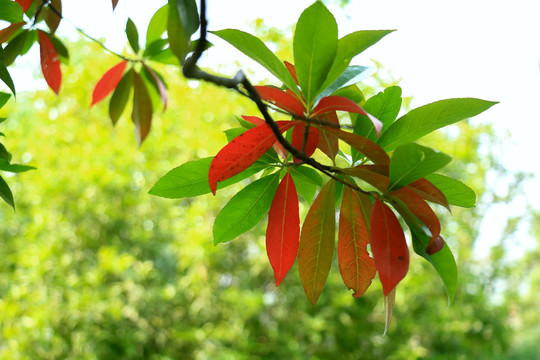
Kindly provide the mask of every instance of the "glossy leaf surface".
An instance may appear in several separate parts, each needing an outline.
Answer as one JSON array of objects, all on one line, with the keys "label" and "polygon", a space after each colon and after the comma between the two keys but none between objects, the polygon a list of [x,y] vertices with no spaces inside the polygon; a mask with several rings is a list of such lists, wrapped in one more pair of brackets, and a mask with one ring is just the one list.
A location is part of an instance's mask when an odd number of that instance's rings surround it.
[{"label": "glossy leaf surface", "polygon": [[312,306],[315,305],[325,285],[332,262],[335,240],[335,188],[334,181],[330,180],[321,190],[316,199],[310,208],[305,218],[300,237],[300,244],[298,258],[298,262],[300,278],[309,301]]},{"label": "glossy leaf surface", "polygon": [[302,103],[293,95],[274,87],[270,86],[255,86],[255,88],[259,94],[262,99],[273,104],[290,113],[294,115],[303,116],[304,114],[304,107]]},{"label": "glossy leaf surface", "polygon": [[347,67],[343,73],[329,86],[322,91],[317,97],[317,99],[321,99],[328,96],[333,95],[339,95],[334,93],[340,89],[341,89],[358,83],[374,73],[375,69],[370,67],[360,66],[355,65]]},{"label": "glossy leaf surface", "polygon": [[128,62],[124,60],[119,63],[107,71],[100,79],[97,83],[93,91],[92,96],[92,101],[91,106],[99,102],[109,95],[117,86],[121,80]]},{"label": "glossy leaf surface", "polygon": [[372,141],[366,138],[356,134],[343,131],[335,128],[325,127],[324,131],[332,134],[336,136],[351,146],[364,155],[376,164],[384,165],[388,165],[390,163],[390,159],[386,153],[379,145]]},{"label": "glossy leaf surface", "polygon": [[476,203],[476,196],[474,191],[470,187],[455,179],[439,174],[432,174],[427,176],[427,179],[441,191],[445,196],[449,203],[449,204],[462,207],[469,208],[474,207]]},{"label": "glossy leaf surface", "polygon": [[[315,127],[310,127],[308,137],[304,147],[305,151],[305,155],[309,157],[313,154],[317,147],[319,139],[319,132]],[[306,127],[304,123],[300,123],[294,127],[292,133],[291,144],[297,149],[301,151],[303,146],[304,142],[305,131]],[[296,158],[293,160],[298,161]]]},{"label": "glossy leaf surface", "polygon": [[40,30],[38,30],[38,35],[39,39],[40,49],[41,66],[43,75],[47,83],[52,90],[58,95],[61,86],[62,76],[60,66],[60,61],[57,52],[47,34]]},{"label": "glossy leaf surface", "polygon": [[373,207],[370,224],[371,238],[371,249],[383,288],[384,295],[387,296],[404,277],[407,274],[409,265],[409,252],[403,230],[397,218],[391,209],[379,199],[377,198]]},{"label": "glossy leaf surface", "polygon": [[[354,298],[362,296],[370,285],[376,273],[376,269],[374,261],[370,256],[367,250],[367,246],[369,242],[369,233],[366,221],[369,221],[369,215],[371,211],[371,203],[365,194],[355,194],[351,189],[347,187],[344,193],[340,211],[338,241],[337,251],[339,267],[342,278],[347,288],[352,289]],[[358,196],[364,197],[362,203],[360,203]],[[365,207],[363,212],[362,205]]]},{"label": "glossy leaf surface", "polygon": [[285,276],[295,262],[298,251],[299,244],[300,226],[298,197],[293,179],[288,171],[277,189],[268,214],[268,225],[266,233],[266,246],[268,257],[273,269],[277,286],[279,286]]},{"label": "glossy leaf surface", "polygon": [[167,24],[169,13],[169,6],[170,5],[166,4],[156,11],[156,12],[152,17],[149,23],[146,34],[145,47],[148,48],[151,44],[160,39],[167,29]]},{"label": "glossy leaf surface", "polygon": [[278,172],[253,182],[239,192],[228,202],[215,219],[213,230],[214,244],[230,241],[253,227],[262,220],[269,210],[274,196],[279,183],[279,174]]}]

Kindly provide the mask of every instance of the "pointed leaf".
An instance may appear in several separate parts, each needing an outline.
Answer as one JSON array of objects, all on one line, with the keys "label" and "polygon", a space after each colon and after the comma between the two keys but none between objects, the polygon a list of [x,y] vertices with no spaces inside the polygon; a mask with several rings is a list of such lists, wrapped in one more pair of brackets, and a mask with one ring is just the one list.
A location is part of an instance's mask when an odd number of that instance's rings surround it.
[{"label": "pointed leaf", "polygon": [[294,96],[286,92],[274,87],[270,86],[255,86],[255,88],[259,94],[262,100],[269,102],[294,115],[302,117],[304,114],[304,107],[302,103]]},{"label": "pointed leaf", "polygon": [[225,206],[220,212],[215,220],[213,229],[214,243],[216,245],[220,243],[229,241],[249,230],[259,223],[269,210],[274,196],[279,183],[279,171],[251,183],[235,195]]},{"label": "pointed leaf", "polygon": [[434,172],[445,166],[451,161],[451,157],[445,154],[438,152],[426,147],[413,143],[398,146],[394,152],[390,165],[390,174],[389,172],[390,184],[389,189],[396,189],[405,186]]},{"label": "pointed leaf", "polygon": [[374,205],[371,218],[371,248],[375,262],[383,288],[384,295],[388,296],[398,283],[404,278],[408,271],[409,263],[409,252],[403,231],[397,218],[390,208],[377,198]]},{"label": "pointed leaf", "polygon": [[15,23],[23,21],[23,9],[17,3],[10,0],[0,0],[0,20],[6,21],[10,23]]},{"label": "pointed leaf", "polygon": [[112,0],[112,5],[113,11],[114,11],[117,5],[119,0]]},{"label": "pointed leaf", "polygon": [[211,32],[226,41],[235,47],[240,51],[260,64],[273,74],[278,79],[282,81],[288,88],[292,90],[298,95],[301,95],[295,82],[295,81],[285,66],[267,46],[258,38],[250,34],[234,29],[227,29],[223,30]]},{"label": "pointed leaf", "polygon": [[427,176],[427,179],[442,192],[447,199],[449,204],[466,208],[475,207],[476,200],[476,196],[474,191],[466,185],[455,179],[439,174],[432,174]]},{"label": "pointed leaf", "polygon": [[26,165],[18,164],[10,164],[8,160],[4,158],[0,159],[0,170],[15,173],[20,173],[36,169],[35,167]]},{"label": "pointed leaf", "polygon": [[336,91],[343,88],[356,84],[361,81],[370,76],[375,72],[375,69],[371,67],[359,66],[350,66],[329,86],[317,96],[317,99],[321,99],[328,96],[335,94]]},{"label": "pointed leaf", "polygon": [[[339,151],[339,145],[338,138],[334,135],[325,130],[328,128],[320,129],[319,135],[319,139],[318,148],[324,153],[332,160],[334,160]],[[335,111],[322,114],[316,117],[316,119],[322,121],[339,126],[339,120]],[[332,129],[329,126],[328,129]]]},{"label": "pointed leaf", "polygon": [[386,336],[390,326],[392,318],[394,305],[395,301],[396,288],[394,288],[389,294],[384,297],[385,311],[385,329],[382,337]]},{"label": "pointed leaf", "polygon": [[119,63],[107,71],[100,79],[97,83],[93,91],[92,97],[92,101],[91,106],[92,106],[99,102],[109,95],[117,86],[121,80],[128,62],[124,60]]},{"label": "pointed leaf", "polygon": [[60,66],[60,61],[57,52],[47,34],[40,30],[38,30],[38,33],[40,48],[41,66],[44,78],[51,89],[58,95],[61,86],[62,76]]},{"label": "pointed leaf", "polygon": [[363,154],[372,161],[376,164],[382,165],[386,165],[390,164],[390,159],[386,153],[379,145],[372,141],[366,138],[356,134],[343,131],[335,128],[325,127],[323,132],[328,132],[333,134],[353,147],[358,151]]},{"label": "pointed leaf", "polygon": [[69,60],[69,54],[68,50],[62,41],[57,37],[53,35],[50,39],[61,60],[62,62],[62,60],[66,62]]},{"label": "pointed leaf", "polygon": [[[306,156],[310,157],[315,151],[317,147],[319,139],[319,131],[313,127],[309,127],[309,134],[305,146],[304,152]],[[302,147],[304,143],[304,139],[305,131],[306,127],[304,123],[300,123],[294,127],[292,133],[291,144],[298,150],[302,151]],[[299,160],[294,157],[294,161],[299,161]]]},{"label": "pointed leaf", "polygon": [[153,43],[158,40],[160,40],[162,36],[167,29],[167,23],[169,14],[169,6],[170,5],[166,4],[156,11],[152,17],[149,23],[147,30],[146,36],[145,47],[147,48]]},{"label": "pointed leaf", "polygon": [[303,11],[297,23],[293,43],[294,61],[299,83],[306,101],[310,106],[320,91],[335,58],[338,45],[338,33],[336,20],[328,10],[322,3],[318,1]]},{"label": "pointed leaf", "polygon": [[4,43],[10,40],[11,38],[25,23],[24,21],[16,23],[12,24],[11,24],[7,27],[1,30],[0,31],[0,44]]},{"label": "pointed leaf", "polygon": [[113,125],[115,125],[123,112],[128,102],[131,91],[133,84],[133,76],[134,70],[132,69],[126,73],[117,85],[110,100],[109,107],[109,115],[112,121]]},{"label": "pointed leaf", "polygon": [[316,192],[321,185],[322,187],[322,179],[318,172],[310,167],[304,166],[299,166],[297,167],[291,167],[290,172],[296,186],[298,194],[304,198],[310,205]]},{"label": "pointed leaf", "polygon": [[[369,241],[369,234],[366,222],[365,211],[362,211],[361,204],[357,196],[351,189],[347,187],[344,193],[340,213],[338,243],[337,250],[340,273],[347,288],[354,290],[353,296],[358,297],[362,296],[370,285],[376,273],[374,260],[370,257],[367,248]],[[367,196],[363,194],[358,194],[367,199],[362,203],[372,205]]]},{"label": "pointed leaf", "polygon": [[333,256],[335,239],[335,187],[334,180],[330,180],[321,190],[305,218],[300,237],[300,244],[298,258],[298,263],[300,278],[309,301],[312,306],[315,305],[325,285],[331,265]]},{"label": "pointed leaf", "polygon": [[[265,120],[261,118],[254,116],[242,116],[241,118],[254,125],[254,126],[250,126],[247,128],[254,128],[252,127],[257,126],[265,123]],[[274,150],[284,159],[287,159],[287,150],[276,140],[273,145]],[[245,125],[241,123],[242,127],[243,126]]]},{"label": "pointed leaf", "polygon": [[[2,92],[0,90],[0,108],[2,108],[7,102],[10,98],[12,96],[8,93]],[[4,120],[3,118],[2,121]],[[1,146],[1,142],[0,144]]]},{"label": "pointed leaf", "polygon": [[12,64],[16,58],[18,56],[22,54],[27,46],[27,43],[30,42],[30,31],[24,29],[22,32],[10,40],[6,47],[4,49],[4,56],[3,65],[8,66]]},{"label": "pointed leaf", "polygon": [[45,21],[49,28],[51,34],[54,34],[56,31],[62,18],[62,5],[61,0],[51,0],[45,13]]},{"label": "pointed leaf", "polygon": [[438,101],[412,110],[408,113],[400,118],[390,126],[380,138],[378,142],[381,147],[388,151],[394,150],[399,145],[417,140],[423,136],[440,128],[477,115],[488,109],[498,103],[471,98],[457,98]]},{"label": "pointed leaf", "polygon": [[295,262],[298,251],[299,243],[300,227],[298,197],[293,179],[288,171],[277,189],[268,214],[268,225],[266,233],[266,243],[267,253],[274,272],[276,282],[276,286],[279,286],[285,276]]},{"label": "pointed leaf", "polygon": [[0,197],[7,203],[15,209],[14,199],[11,191],[8,185],[2,177],[0,175]]},{"label": "pointed leaf", "polygon": [[138,53],[140,48],[139,45],[139,36],[138,31],[135,24],[134,23],[129,17],[126,24],[125,32],[127,36],[129,44],[135,53]]},{"label": "pointed leaf", "polygon": [[21,6],[23,10],[23,12],[25,12],[29,9],[33,2],[33,0],[14,0]]},{"label": "pointed leaf", "polygon": [[[215,194],[217,183],[227,179],[241,172],[246,169],[268,151],[272,146],[276,139],[269,125],[265,123],[247,131],[237,137],[219,151],[212,162],[209,172],[209,184],[213,194]],[[282,132],[287,130],[296,124],[296,122],[290,121],[276,121],[277,124]]]},{"label": "pointed leaf", "polygon": [[145,84],[140,74],[136,72],[133,72],[133,82],[134,90],[133,101],[132,120],[135,125],[136,138],[140,146],[150,132],[153,110],[151,99]]},{"label": "pointed leaf", "polygon": [[195,0],[169,0],[170,12],[172,7],[175,7],[179,16],[186,35],[189,38],[196,32],[199,27],[200,20],[199,19],[199,14],[197,9],[197,5]]},{"label": "pointed leaf", "polygon": [[379,165],[360,165],[355,167],[343,169],[346,174],[356,177],[364,181],[378,189],[379,191],[384,192],[387,190],[389,183],[389,179],[387,175],[382,174],[378,171],[374,171],[374,167]]},{"label": "pointed leaf", "polygon": [[376,43],[385,36],[395,30],[369,30],[365,31],[358,31],[345,36],[338,41],[338,46],[336,55],[324,83],[322,87],[324,89],[334,83],[347,68],[353,58],[368,48]]},{"label": "pointed leaf", "polygon": [[147,76],[158,93],[163,104],[163,112],[167,109],[168,100],[168,96],[167,91],[165,84],[160,75],[159,75],[151,68],[145,64],[143,64],[143,70],[149,75]]},{"label": "pointed leaf", "polygon": [[429,181],[425,177],[409,184],[407,187],[411,189],[423,199],[443,206],[451,212],[450,205],[446,197],[442,191]]},{"label": "pointed leaf", "polygon": [[[0,61],[0,78],[8,87],[11,91],[15,97],[16,93],[15,86],[11,77],[7,69]],[[1,45],[0,48],[1,49]]]},{"label": "pointed leaf", "polygon": [[296,70],[294,65],[287,61],[284,61],[284,64],[291,75],[295,81],[297,85],[299,85],[298,82]]}]

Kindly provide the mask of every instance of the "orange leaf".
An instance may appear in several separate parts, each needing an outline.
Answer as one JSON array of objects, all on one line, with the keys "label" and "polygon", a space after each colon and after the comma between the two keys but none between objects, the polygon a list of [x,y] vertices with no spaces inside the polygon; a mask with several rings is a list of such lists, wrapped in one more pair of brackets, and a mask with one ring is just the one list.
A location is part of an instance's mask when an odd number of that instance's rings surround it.
[{"label": "orange leaf", "polygon": [[274,87],[270,86],[254,86],[262,99],[273,104],[282,109],[288,112],[293,115],[296,115],[302,117],[304,112],[304,107],[302,103],[294,96],[286,92]]},{"label": "orange leaf", "polygon": [[333,256],[335,239],[335,184],[334,180],[330,180],[321,190],[316,199],[313,203],[305,219],[300,236],[300,244],[298,256],[298,265],[300,277],[302,283],[306,294],[311,305],[315,305],[325,285],[331,265]]},{"label": "orange leaf", "polygon": [[409,251],[403,231],[399,222],[393,211],[378,198],[377,198],[373,207],[370,225],[371,235],[371,249],[383,288],[384,295],[387,296],[404,277],[407,274],[409,265]]},{"label": "orange leaf", "polygon": [[348,186],[344,193],[340,212],[338,242],[337,250],[340,272],[344,282],[347,287],[354,290],[353,296],[358,297],[362,296],[370,285],[376,273],[376,269],[374,261],[369,255],[367,251],[367,246],[369,242],[369,234],[361,204],[357,196],[365,197],[363,204],[368,210],[371,205],[369,198],[363,194],[356,195]]},{"label": "orange leaf", "polygon": [[124,72],[128,62],[124,60],[114,66],[105,73],[98,82],[93,90],[91,107],[92,106],[99,102],[109,95],[116,87],[122,78]]},{"label": "orange leaf", "polygon": [[443,206],[451,212],[451,208],[447,199],[440,189],[426,179],[422,178],[411,183],[407,186],[411,188],[423,199]]},{"label": "orange leaf", "polygon": [[276,286],[279,286],[285,276],[294,263],[298,252],[300,227],[298,197],[294,183],[289,170],[278,187],[268,214],[268,225],[266,233],[266,245],[268,257],[273,268],[276,282]]},{"label": "orange leaf", "polygon": [[[287,159],[287,150],[276,140],[273,145],[274,150],[284,159]],[[257,126],[265,123],[265,120],[261,118],[254,116],[241,116],[243,119]]]},{"label": "orange leaf", "polygon": [[60,61],[57,52],[47,34],[40,30],[38,30],[38,35],[39,39],[40,49],[41,66],[43,75],[47,83],[52,90],[58,95],[61,84],[62,76],[60,66]]},{"label": "orange leaf", "polygon": [[25,24],[24,20],[23,22],[15,23],[1,30],[0,31],[0,44],[4,43],[8,41],[9,41],[13,34],[14,34]]},{"label": "orange leaf", "polygon": [[[216,192],[217,182],[225,180],[241,172],[246,169],[261,157],[273,144],[277,140],[269,125],[265,123],[248,130],[235,138],[219,151],[212,161],[209,172],[209,184],[213,194]],[[293,121],[276,121],[277,124],[282,132],[287,130],[298,123]]]},{"label": "orange leaf", "polygon": [[284,63],[287,69],[293,78],[297,85],[299,85],[297,77],[297,75],[295,67],[293,64],[287,61],[284,61]]},{"label": "orange leaf", "polygon": [[[355,167],[343,169],[344,172],[350,175],[358,178],[364,181],[378,189],[379,191],[384,192],[386,191],[389,185],[388,170],[388,165],[360,165]],[[386,175],[379,170],[386,168]]]}]

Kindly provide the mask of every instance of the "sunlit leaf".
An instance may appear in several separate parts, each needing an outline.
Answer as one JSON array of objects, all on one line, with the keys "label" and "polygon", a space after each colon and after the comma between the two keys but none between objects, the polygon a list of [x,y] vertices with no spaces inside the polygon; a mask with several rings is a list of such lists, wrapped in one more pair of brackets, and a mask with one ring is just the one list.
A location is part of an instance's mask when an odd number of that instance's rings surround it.
[{"label": "sunlit leaf", "polygon": [[335,128],[325,127],[323,132],[328,132],[336,136],[364,155],[376,164],[385,165],[390,164],[390,159],[386,153],[379,145],[372,141],[366,138],[356,134],[343,131]]},{"label": "sunlit leaf", "polygon": [[0,44],[4,43],[10,40],[13,35],[17,33],[18,30],[22,28],[22,27],[25,23],[24,21],[16,23],[12,24],[11,24],[7,27],[1,30],[0,31]]},{"label": "sunlit leaf", "polygon": [[179,60],[180,64],[184,64],[185,57],[188,52],[190,45],[190,34],[188,34],[182,21],[177,4],[177,2],[182,0],[169,0],[168,4],[169,6],[167,26],[167,32],[171,51]]},{"label": "sunlit leaf", "polygon": [[38,33],[40,48],[41,66],[43,75],[47,83],[52,90],[58,95],[60,88],[62,79],[62,75],[60,67],[60,61],[57,52],[47,34],[40,30],[38,30]]},{"label": "sunlit leaf", "polygon": [[317,99],[321,99],[328,96],[335,94],[337,90],[356,84],[374,73],[374,68],[354,65],[347,67],[343,73],[329,86],[317,96]]},{"label": "sunlit leaf", "polygon": [[124,60],[119,63],[107,71],[100,79],[97,83],[93,91],[92,97],[92,101],[91,106],[99,102],[109,95],[117,86],[121,80],[128,62]]},{"label": "sunlit leaf", "polygon": [[312,306],[315,305],[325,285],[332,262],[335,239],[335,191],[334,180],[330,180],[321,190],[305,218],[300,237],[300,244],[298,258],[298,263],[300,278],[309,301]]},{"label": "sunlit leaf", "polygon": [[54,34],[56,31],[62,18],[62,4],[61,0],[51,0],[48,6],[48,8],[45,14],[45,21],[49,28],[50,34]]},{"label": "sunlit leaf", "polygon": [[152,104],[148,90],[140,74],[136,72],[133,72],[133,84],[134,90],[133,101],[132,120],[135,125],[136,136],[139,146],[141,145],[148,135],[150,131],[153,112]]},{"label": "sunlit leaf", "polygon": [[384,295],[388,296],[398,283],[404,278],[408,271],[409,263],[409,252],[403,230],[397,218],[390,208],[377,197],[373,208],[370,225],[371,249],[383,288]]},{"label": "sunlit leaf", "polygon": [[129,17],[126,24],[125,32],[127,36],[129,44],[135,53],[138,53],[140,48],[139,43],[139,36],[138,31],[135,24],[134,23]]},{"label": "sunlit leaf", "polygon": [[[313,154],[317,147],[319,139],[319,131],[313,127],[309,127],[309,133],[306,143],[305,141],[304,151],[305,155],[309,157]],[[304,137],[306,127],[304,123],[300,123],[294,127],[292,133],[291,143],[294,147],[300,151],[302,151],[304,143]],[[299,159],[294,158],[294,161],[298,161]]]},{"label": "sunlit leaf", "polygon": [[304,107],[300,100],[293,95],[274,87],[270,86],[255,86],[255,88],[259,94],[262,99],[273,104],[290,113],[294,115],[303,116],[304,114]]},{"label": "sunlit leaf", "polygon": [[268,214],[268,225],[266,233],[266,245],[268,257],[273,269],[277,286],[279,286],[285,276],[294,263],[298,252],[300,228],[298,197],[293,179],[288,171],[277,189]]},{"label": "sunlit leaf", "polygon": [[[167,24],[169,13],[169,6],[170,5],[166,4],[156,11],[152,17],[147,28],[145,46],[147,49],[151,44],[160,39],[167,29]],[[165,43],[168,42],[164,39]]]},{"label": "sunlit leaf", "polygon": [[296,70],[294,65],[287,61],[284,61],[284,64],[291,75],[295,81],[298,86],[298,82]]},{"label": "sunlit leaf", "polygon": [[294,62],[299,83],[306,101],[310,106],[320,91],[335,58],[338,45],[338,33],[336,20],[328,10],[322,3],[317,1],[303,11],[297,23],[293,41]]},{"label": "sunlit leaf", "polygon": [[[249,124],[253,124],[250,126],[244,126],[243,122],[241,125],[248,128],[252,128],[259,125],[266,123],[264,119],[254,116],[243,116],[239,119],[242,120],[246,120]],[[288,158],[287,157],[287,150],[276,140],[273,145],[274,150],[284,159]]]},{"label": "sunlit leaf", "polygon": [[[353,297],[358,297],[362,296],[370,285],[376,273],[374,260],[369,255],[367,248],[369,241],[368,225],[365,220],[369,221],[369,217],[365,217],[366,212],[370,213],[371,207],[371,203],[364,194],[360,194],[356,195],[351,189],[346,187],[343,197],[340,212],[338,241],[337,250],[340,272],[343,280],[348,289],[354,289]],[[368,209],[362,210],[362,205],[357,196],[364,197],[363,205]]]},{"label": "sunlit leaf", "polygon": [[455,179],[439,174],[432,174],[427,176],[427,179],[441,191],[448,200],[449,204],[467,208],[474,207],[476,203],[476,196],[474,191],[466,185]]},{"label": "sunlit leaf", "polygon": [[16,93],[15,86],[11,77],[7,69],[2,63],[3,57],[3,51],[0,45],[0,53],[2,56],[0,56],[0,80],[2,80],[11,91],[14,97]]},{"label": "sunlit leaf", "polygon": [[4,159],[0,159],[0,170],[15,173],[20,173],[36,169],[35,167],[27,165],[17,164],[11,164],[8,160]]},{"label": "sunlit leaf", "polygon": [[15,209],[15,207],[13,195],[8,185],[2,177],[0,175],[0,197],[7,203]]},{"label": "sunlit leaf", "polygon": [[[335,158],[339,151],[339,147],[338,138],[334,135],[325,130],[328,129],[332,129],[329,127],[321,130],[319,134],[319,139],[318,148],[324,153],[332,160]],[[317,120],[321,121],[338,126],[339,126],[339,120],[335,111],[322,114],[317,116]]]},{"label": "sunlit leaf", "polygon": [[407,186],[417,193],[423,199],[443,206],[451,211],[449,202],[443,192],[437,187],[432,183],[425,178],[422,178],[411,183]]},{"label": "sunlit leaf", "polygon": [[22,7],[15,2],[10,0],[0,0],[0,20],[6,21],[10,23],[17,23],[23,21],[23,11]]},{"label": "sunlit leaf", "polygon": [[27,30],[23,30],[22,32],[10,40],[7,45],[4,49],[4,58],[3,62],[4,66],[8,66],[12,64],[16,58],[16,57],[20,55],[24,52],[26,45],[29,41],[30,36],[30,32]]},{"label": "sunlit leaf", "polygon": [[133,84],[133,76],[134,70],[132,69],[125,74],[117,85],[110,100],[109,107],[109,115],[112,121],[113,125],[115,125],[123,112],[128,102],[131,91]]},{"label": "sunlit leaf", "polygon": [[295,167],[291,167],[290,172],[296,186],[298,194],[304,198],[310,205],[317,190],[322,184],[322,179],[318,172],[310,167],[304,166],[299,166]]},{"label": "sunlit leaf", "polygon": [[213,230],[214,244],[230,241],[245,232],[257,225],[268,212],[279,183],[279,171],[251,183],[239,192],[228,202],[215,219]]}]

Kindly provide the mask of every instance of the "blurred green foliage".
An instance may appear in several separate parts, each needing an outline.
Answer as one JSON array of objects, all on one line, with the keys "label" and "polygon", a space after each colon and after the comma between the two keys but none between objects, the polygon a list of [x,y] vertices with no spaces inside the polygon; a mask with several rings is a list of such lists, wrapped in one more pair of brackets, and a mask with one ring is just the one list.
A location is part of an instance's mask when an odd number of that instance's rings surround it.
[{"label": "blurred green foliage", "polygon": [[155,117],[152,133],[139,151],[134,139],[127,111],[114,130],[108,119],[106,103],[89,110],[90,94],[96,79],[117,60],[105,56],[96,47],[78,44],[70,67],[65,67],[65,83],[60,97],[56,98],[48,91],[22,94],[5,111],[10,137],[5,141],[14,154],[22,154],[18,162],[35,164],[39,170],[8,179],[17,199],[17,213],[5,206],[0,207],[0,359],[473,359],[533,359],[534,336],[516,342],[522,311],[527,312],[529,329],[533,327],[533,295],[511,308],[506,299],[494,301],[494,282],[506,265],[499,261],[487,266],[474,259],[472,251],[483,212],[491,198],[484,186],[487,172],[496,168],[496,159],[476,150],[495,141],[489,127],[473,126],[466,122],[454,128],[460,141],[451,141],[455,134],[439,133],[431,138],[439,149],[455,157],[449,174],[475,187],[481,195],[477,209],[455,209],[453,216],[445,213],[444,236],[458,257],[460,284],[454,305],[448,310],[443,285],[429,264],[417,256],[412,256],[410,274],[398,288],[393,324],[387,337],[382,337],[384,314],[381,287],[377,280],[363,298],[355,299],[346,292],[338,271],[333,271],[316,307],[310,308],[294,267],[279,288],[275,288],[273,275],[264,250],[264,224],[227,244],[213,246],[211,233],[214,216],[238,188],[226,188],[217,194],[177,202],[150,196],[146,192],[168,170],[186,161],[212,155],[226,142],[222,131],[235,124],[234,115],[256,114],[255,108],[240,96],[218,87],[182,81],[176,68],[161,68],[168,80],[171,100],[168,111]]}]

